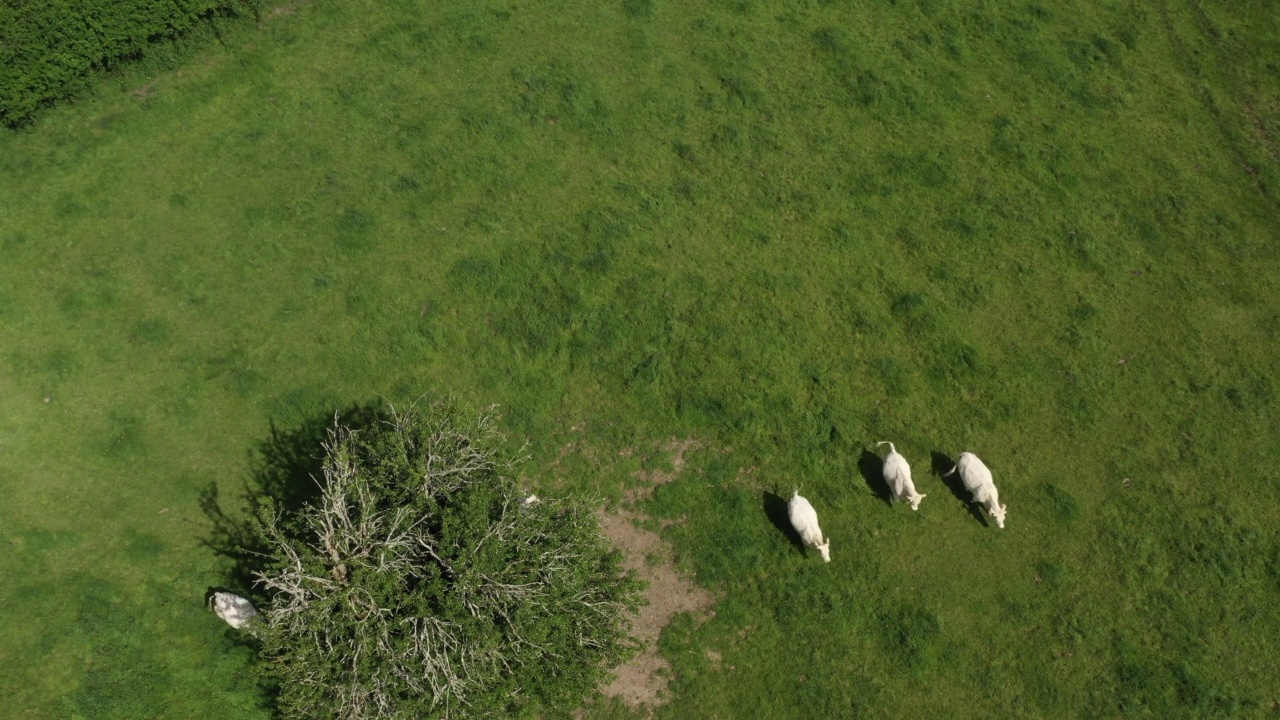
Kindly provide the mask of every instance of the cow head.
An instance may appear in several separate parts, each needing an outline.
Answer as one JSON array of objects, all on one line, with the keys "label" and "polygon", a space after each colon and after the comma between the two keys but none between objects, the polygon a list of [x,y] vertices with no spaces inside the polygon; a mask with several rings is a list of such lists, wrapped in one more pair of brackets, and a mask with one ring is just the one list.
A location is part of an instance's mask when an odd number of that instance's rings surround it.
[{"label": "cow head", "polygon": [[928,494],[917,494],[919,493],[913,495],[907,498],[911,505],[911,509],[914,511],[918,510],[920,503]]},{"label": "cow head", "polygon": [[990,513],[997,523],[998,528],[1003,529],[1006,515],[1007,505],[1000,505]]}]

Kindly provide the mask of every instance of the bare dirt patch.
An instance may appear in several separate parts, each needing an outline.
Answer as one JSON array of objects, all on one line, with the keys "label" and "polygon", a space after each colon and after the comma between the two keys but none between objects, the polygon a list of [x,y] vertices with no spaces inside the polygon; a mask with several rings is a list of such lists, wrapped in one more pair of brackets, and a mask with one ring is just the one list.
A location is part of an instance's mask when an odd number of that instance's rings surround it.
[{"label": "bare dirt patch", "polygon": [[[643,649],[634,659],[616,668],[617,679],[601,689],[606,698],[616,699],[632,709],[652,708],[665,701],[663,694],[668,684],[669,664],[658,652],[657,641],[663,629],[677,613],[690,612],[700,621],[713,616],[714,596],[677,572],[672,549],[658,534],[642,527],[648,517],[635,507],[639,502],[652,496],[655,487],[675,481],[686,472],[687,453],[703,446],[697,439],[673,437],[651,443],[645,447],[599,448],[586,441],[586,422],[576,422],[559,434],[559,449],[547,467],[553,473],[572,456],[582,458],[602,476],[621,474],[617,462],[640,453],[645,464],[654,456],[667,459],[662,468],[633,471],[616,510],[599,510],[598,517],[602,531],[623,554],[623,566],[648,584],[644,594],[647,603],[633,620],[632,633]],[[684,517],[660,522],[661,529],[686,522]],[[578,708],[575,718],[587,718],[588,708]],[[532,481],[522,477],[522,487],[528,488]]]},{"label": "bare dirt patch", "polygon": [[[624,554],[623,568],[635,571],[640,578],[649,584],[644,594],[649,603],[641,609],[633,625],[633,636],[643,644],[643,649],[637,657],[617,669],[617,678],[602,690],[605,696],[619,698],[631,708],[661,704],[661,696],[667,685],[666,671],[670,664],[658,654],[657,641],[662,630],[675,614],[682,612],[702,614],[714,603],[713,595],[676,572],[669,548],[659,536],[636,525],[642,516],[624,508],[612,513],[600,512],[598,516],[603,532]],[[655,557],[660,559],[655,564],[648,561]]]},{"label": "bare dirt patch", "polygon": [[[633,508],[637,502],[652,495],[654,487],[674,481],[685,471],[687,452],[700,446],[697,440],[673,438],[654,448],[670,455],[670,470],[637,471],[631,476],[640,481],[639,486],[628,489],[623,496],[623,506],[612,512],[599,511],[598,517],[603,532],[624,555],[623,565],[647,583],[645,594],[648,604],[641,609],[633,624],[633,635],[644,647],[639,655],[616,669],[617,678],[601,691],[606,697],[617,698],[631,708],[661,705],[668,678],[669,663],[658,653],[657,642],[662,630],[676,613],[689,612],[702,619],[715,615],[709,609],[716,599],[711,594],[677,572],[671,548],[659,535],[640,526],[647,517]],[[664,521],[663,528],[674,523]]]}]

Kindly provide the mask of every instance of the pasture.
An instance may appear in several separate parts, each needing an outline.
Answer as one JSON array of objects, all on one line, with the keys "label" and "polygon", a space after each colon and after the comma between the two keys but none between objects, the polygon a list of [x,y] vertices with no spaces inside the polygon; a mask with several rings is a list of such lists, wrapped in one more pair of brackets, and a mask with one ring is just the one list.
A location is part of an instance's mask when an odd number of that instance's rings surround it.
[{"label": "pasture", "polygon": [[[578,493],[621,504],[641,472],[670,471],[669,439],[692,440],[680,474],[638,504],[688,574],[718,599],[711,618],[677,615],[659,640],[671,670],[668,702],[652,711],[665,718],[1280,717],[1280,610],[1280,245],[1280,9],[1272,2],[774,1],[319,0],[280,5],[166,69],[127,70],[25,130],[0,134],[0,690],[7,718],[269,718],[249,648],[200,604],[207,587],[226,583],[226,561],[210,550],[202,497],[232,504],[274,428],[287,431],[352,405],[451,392],[472,405],[499,404],[512,443],[528,442],[527,485],[541,495]],[[937,475],[964,449],[990,465],[1009,516],[999,531]],[[778,502],[800,488],[831,538],[831,563],[798,549],[776,524]],[[882,499],[876,441],[893,440],[927,497],[918,510]],[[644,715],[602,700],[588,717]]]}]

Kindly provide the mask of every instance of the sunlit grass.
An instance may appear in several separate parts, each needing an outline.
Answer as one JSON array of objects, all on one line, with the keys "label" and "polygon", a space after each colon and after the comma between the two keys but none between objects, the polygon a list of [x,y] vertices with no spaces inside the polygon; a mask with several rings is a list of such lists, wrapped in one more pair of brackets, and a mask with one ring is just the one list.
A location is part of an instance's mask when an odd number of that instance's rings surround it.
[{"label": "sunlit grass", "polygon": [[[530,442],[530,482],[541,492],[588,492],[616,499],[635,468],[663,461],[653,444],[672,436],[698,438],[687,473],[650,501],[684,565],[722,597],[711,622],[678,619],[662,640],[674,669],[669,717],[1101,717],[1231,717],[1266,712],[1280,697],[1272,639],[1280,635],[1277,406],[1276,119],[1280,22],[1267,4],[727,3],[682,6],[632,0],[615,3],[310,3],[241,29],[180,70],[158,77],[146,98],[110,90],[0,140],[0,508],[3,694],[18,717],[261,717],[249,654],[199,605],[206,587],[224,582],[197,499],[211,482],[232,496],[272,423],[286,428],[358,402],[449,390],[476,404],[500,403],[512,439]],[[934,458],[973,449],[991,465],[1010,513],[1006,530],[982,526],[930,471]],[[764,513],[765,493],[785,494],[802,487],[833,539],[830,566],[799,555]],[[928,496],[917,513],[876,499],[862,474],[863,452],[894,440]]]}]

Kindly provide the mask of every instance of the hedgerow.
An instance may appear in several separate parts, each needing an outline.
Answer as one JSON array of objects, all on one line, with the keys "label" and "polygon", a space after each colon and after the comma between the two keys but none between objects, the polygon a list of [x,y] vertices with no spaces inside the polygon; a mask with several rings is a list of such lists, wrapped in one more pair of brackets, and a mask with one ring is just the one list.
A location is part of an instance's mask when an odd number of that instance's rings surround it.
[{"label": "hedgerow", "polygon": [[30,122],[41,108],[74,96],[102,72],[161,50],[201,25],[224,17],[256,15],[261,0],[4,0],[0,5],[0,122],[13,128]]}]

